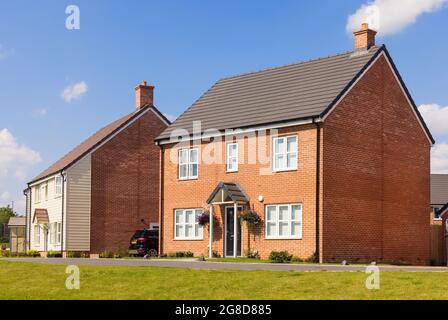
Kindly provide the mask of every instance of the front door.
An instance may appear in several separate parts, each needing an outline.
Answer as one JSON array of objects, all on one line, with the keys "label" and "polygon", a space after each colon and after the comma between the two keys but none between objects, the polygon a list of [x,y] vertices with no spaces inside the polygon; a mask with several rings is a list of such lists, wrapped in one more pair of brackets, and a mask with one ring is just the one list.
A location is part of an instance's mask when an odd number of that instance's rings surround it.
[{"label": "front door", "polygon": [[[234,255],[234,243],[235,239],[234,232],[234,207],[226,207],[226,215],[225,213],[226,218],[225,223],[226,221],[225,228],[226,232],[225,251],[226,256],[233,257]],[[241,226],[240,221],[241,220],[237,219],[237,256],[241,256],[241,249],[242,245],[241,236]],[[239,207],[238,210],[242,210]]]}]

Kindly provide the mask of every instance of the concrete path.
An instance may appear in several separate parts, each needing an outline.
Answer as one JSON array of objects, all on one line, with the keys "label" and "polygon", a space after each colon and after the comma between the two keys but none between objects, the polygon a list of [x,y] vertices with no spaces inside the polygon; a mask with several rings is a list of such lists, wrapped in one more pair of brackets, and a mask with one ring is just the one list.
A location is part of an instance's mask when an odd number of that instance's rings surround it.
[{"label": "concrete path", "polygon": [[[179,259],[175,260],[163,259],[93,259],[71,258],[5,258],[0,260],[4,260],[14,262],[29,262],[47,264],[108,266],[163,267],[168,267],[215,270],[255,270],[278,271],[299,271],[303,272],[328,271],[336,272],[339,271],[365,271],[366,266],[358,265],[350,265],[346,266],[333,264],[283,264],[261,263],[244,263],[222,262],[205,262],[192,259]],[[426,267],[404,266],[379,266],[381,271],[399,271],[422,272],[448,272],[448,267]]]}]

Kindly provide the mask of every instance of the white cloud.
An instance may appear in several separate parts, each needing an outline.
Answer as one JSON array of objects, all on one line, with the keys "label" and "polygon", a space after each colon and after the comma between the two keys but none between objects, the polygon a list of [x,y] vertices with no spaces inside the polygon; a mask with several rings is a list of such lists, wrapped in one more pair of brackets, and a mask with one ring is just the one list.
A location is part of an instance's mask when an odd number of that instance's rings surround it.
[{"label": "white cloud", "polygon": [[174,122],[177,118],[177,116],[172,115],[164,113],[163,114],[170,122]]},{"label": "white cloud", "polygon": [[5,128],[0,130],[0,206],[8,205],[13,201],[18,213],[23,213],[25,208],[22,191],[25,187],[25,179],[28,178],[29,170],[35,165],[41,161],[39,153],[24,145],[18,143],[16,138],[11,133],[8,129]]},{"label": "white cloud", "polygon": [[10,48],[7,48],[1,44],[0,45],[0,60],[4,59],[8,57],[14,53],[14,49]]},{"label": "white cloud", "polygon": [[81,81],[81,82],[76,83],[65,88],[61,94],[62,98],[68,103],[69,103],[73,100],[80,99],[83,94],[87,92],[88,88],[87,83],[86,85],[85,81]]},{"label": "white cloud", "polygon": [[2,183],[2,178],[8,176],[13,175],[14,177],[22,180],[26,178],[26,175],[30,166],[34,165],[41,161],[39,153],[24,145],[18,144],[15,138],[8,129],[5,128],[0,131],[0,186]]},{"label": "white cloud", "polygon": [[369,23],[373,29],[377,30],[381,35],[392,34],[400,31],[416,22],[417,19],[421,14],[433,12],[438,10],[445,6],[448,2],[448,0],[374,0],[362,5],[355,13],[349,16],[346,27],[348,31],[354,31],[359,30],[362,23],[365,22]]},{"label": "white cloud", "polygon": [[448,106],[441,106],[437,104],[421,104],[418,108],[424,119],[431,131],[434,135],[447,136],[448,138]]},{"label": "white cloud", "polygon": [[432,148],[431,155],[431,173],[443,173],[448,174],[448,143],[440,143],[442,144],[437,144]]}]

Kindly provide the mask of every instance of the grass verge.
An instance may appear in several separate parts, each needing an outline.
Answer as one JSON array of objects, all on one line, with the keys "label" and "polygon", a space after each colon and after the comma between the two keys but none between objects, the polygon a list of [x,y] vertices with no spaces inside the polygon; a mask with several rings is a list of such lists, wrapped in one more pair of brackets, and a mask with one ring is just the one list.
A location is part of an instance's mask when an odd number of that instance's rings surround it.
[{"label": "grass verge", "polygon": [[398,272],[381,272],[381,290],[368,290],[365,286],[367,275],[363,272],[290,272],[211,270],[196,270],[176,268],[80,266],[80,290],[68,290],[65,286],[66,277],[65,266],[30,263],[0,261],[0,299],[220,299],[262,299],[266,300],[287,299],[448,299],[448,273]]}]

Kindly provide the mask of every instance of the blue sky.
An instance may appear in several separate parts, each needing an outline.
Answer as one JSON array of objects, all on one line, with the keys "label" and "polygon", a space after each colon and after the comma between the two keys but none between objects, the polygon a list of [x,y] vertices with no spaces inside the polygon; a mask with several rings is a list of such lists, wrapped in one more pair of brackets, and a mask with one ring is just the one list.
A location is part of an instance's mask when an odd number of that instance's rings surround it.
[{"label": "blue sky", "polygon": [[[134,86],[144,79],[155,86],[155,104],[164,113],[175,117],[181,113],[217,80],[221,77],[328,55],[351,50],[353,46],[352,35],[347,30],[348,17],[358,11],[367,1],[344,0],[298,1],[294,0],[248,1],[211,1],[195,0],[173,1],[49,1],[3,1],[0,5],[0,141],[0,199],[0,206],[15,200],[18,210],[24,209],[21,194],[27,181],[101,127],[124,114],[134,111]],[[409,6],[416,0],[395,1],[395,3],[411,2],[398,10],[403,17],[398,29],[385,23],[376,42],[386,43],[417,105],[421,105],[440,145],[438,150],[440,162],[433,170],[443,172],[448,169],[448,130],[440,119],[448,121],[448,69],[446,31],[448,27],[448,11],[441,3],[446,0],[428,0],[430,8],[419,8],[421,15]],[[66,7],[71,4],[78,5],[81,16],[81,30],[65,29]],[[68,102],[60,94],[69,86],[82,83],[85,92]],[[391,0],[375,0],[380,7]]]}]

